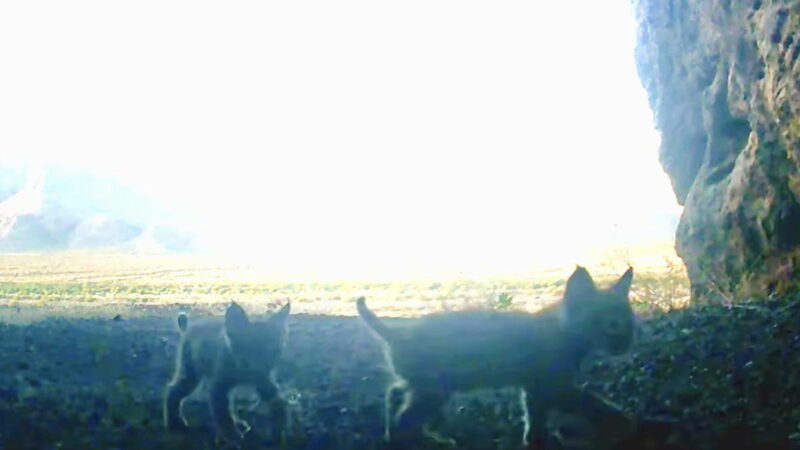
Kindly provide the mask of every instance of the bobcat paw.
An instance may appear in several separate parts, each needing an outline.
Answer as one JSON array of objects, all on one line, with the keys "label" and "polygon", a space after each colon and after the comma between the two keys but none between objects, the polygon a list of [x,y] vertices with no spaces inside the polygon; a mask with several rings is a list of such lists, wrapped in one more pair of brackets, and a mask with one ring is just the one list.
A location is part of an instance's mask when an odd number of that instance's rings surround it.
[{"label": "bobcat paw", "polygon": [[240,445],[243,439],[243,435],[239,431],[235,429],[229,430],[222,430],[218,431],[215,439],[218,446],[224,446],[224,448],[239,448]]},{"label": "bobcat paw", "polygon": [[235,421],[235,425],[236,429],[240,436],[242,436],[242,437],[249,432],[252,428],[249,424],[249,423],[244,420],[240,419],[239,419]]},{"label": "bobcat paw", "polygon": [[436,431],[429,428],[427,424],[423,426],[423,432],[427,437],[431,439],[435,442],[440,445],[444,445],[456,448],[458,447],[457,443],[454,438],[447,437],[441,434]]},{"label": "bobcat paw", "polygon": [[189,429],[189,428],[185,421],[179,418],[174,419],[170,419],[165,422],[165,427],[168,431],[173,432],[184,432]]}]

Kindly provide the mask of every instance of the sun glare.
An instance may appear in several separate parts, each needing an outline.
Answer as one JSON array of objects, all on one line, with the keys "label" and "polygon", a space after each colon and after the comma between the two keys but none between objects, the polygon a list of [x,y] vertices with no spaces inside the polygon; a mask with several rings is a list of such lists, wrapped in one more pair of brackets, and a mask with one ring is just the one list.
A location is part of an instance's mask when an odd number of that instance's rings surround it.
[{"label": "sun glare", "polygon": [[0,72],[0,163],[78,167],[109,176],[170,206],[177,221],[193,231],[201,250],[248,260],[282,272],[353,277],[443,273],[515,273],[547,265],[580,262],[599,250],[671,240],[680,210],[658,160],[659,138],[632,60],[636,33],[628,0],[573,2],[246,2],[222,5],[211,2],[54,2],[44,10],[27,1],[0,5],[0,55],[7,69]]}]

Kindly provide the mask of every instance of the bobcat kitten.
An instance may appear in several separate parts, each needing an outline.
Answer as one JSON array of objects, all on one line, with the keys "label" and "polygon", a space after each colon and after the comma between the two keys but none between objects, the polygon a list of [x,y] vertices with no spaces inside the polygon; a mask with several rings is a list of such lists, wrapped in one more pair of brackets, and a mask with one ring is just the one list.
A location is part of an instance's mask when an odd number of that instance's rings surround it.
[{"label": "bobcat kitten", "polygon": [[[283,350],[286,332],[286,322],[290,309],[289,303],[264,322],[251,322],[242,308],[234,302],[227,309],[224,320],[217,318],[201,320],[189,326],[187,317],[182,314],[178,317],[177,322],[181,335],[173,378],[167,386],[164,401],[164,421],[167,429],[178,430],[186,428],[186,423],[181,410],[184,399],[192,393],[203,380],[206,385],[211,413],[220,437],[229,441],[238,441],[249,428],[246,422],[238,418],[230,394],[235,387],[252,386],[264,402],[273,401],[273,406],[280,422],[276,426],[282,429],[285,425],[286,415],[285,406],[273,379],[273,369]],[[238,424],[244,431],[236,430]]]},{"label": "bobcat kitten", "polygon": [[[548,412],[554,406],[562,403],[573,405],[587,401],[584,393],[573,385],[573,378],[582,359],[591,352],[598,350],[614,354],[624,353],[631,345],[634,335],[634,317],[628,298],[633,272],[631,267],[608,289],[598,289],[587,270],[579,266],[567,281],[563,300],[535,314],[511,312],[481,311],[446,312],[429,315],[408,326],[387,327],[367,308],[364,297],[358,298],[357,307],[359,314],[368,327],[384,341],[384,351],[389,368],[396,380],[386,390],[386,438],[406,449],[424,434],[428,434],[427,425],[434,428],[442,422],[442,407],[452,392],[483,388],[520,387],[525,412],[525,429],[522,441],[527,445],[531,424],[536,441],[543,439]],[[403,405],[393,414],[390,395],[397,388],[405,391]],[[530,412],[534,415],[534,421],[529,420]]]}]

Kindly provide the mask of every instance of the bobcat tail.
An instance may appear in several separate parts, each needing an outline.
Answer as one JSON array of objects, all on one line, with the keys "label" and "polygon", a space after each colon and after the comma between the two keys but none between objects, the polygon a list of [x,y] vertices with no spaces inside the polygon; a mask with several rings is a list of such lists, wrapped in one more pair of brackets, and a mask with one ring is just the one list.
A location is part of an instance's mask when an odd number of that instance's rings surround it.
[{"label": "bobcat tail", "polygon": [[390,341],[392,334],[390,329],[384,325],[372,311],[367,308],[365,297],[361,297],[357,299],[357,309],[360,316],[366,325],[374,332],[383,339],[387,341]]},{"label": "bobcat tail", "polygon": [[185,332],[188,326],[188,318],[186,314],[184,313],[180,313],[177,318],[177,323],[178,327],[181,332],[181,333]]}]

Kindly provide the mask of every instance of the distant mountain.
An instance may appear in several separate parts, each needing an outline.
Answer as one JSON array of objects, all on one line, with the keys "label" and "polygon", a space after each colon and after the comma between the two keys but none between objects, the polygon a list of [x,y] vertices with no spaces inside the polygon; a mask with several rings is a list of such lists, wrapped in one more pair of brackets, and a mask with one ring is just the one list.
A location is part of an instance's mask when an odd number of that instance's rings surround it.
[{"label": "distant mountain", "polygon": [[188,251],[193,249],[195,238],[189,230],[179,225],[179,217],[155,200],[113,179],[83,170],[47,167],[42,171],[34,171],[21,167],[0,167],[0,251],[42,251],[72,249],[116,249],[134,251]]}]

